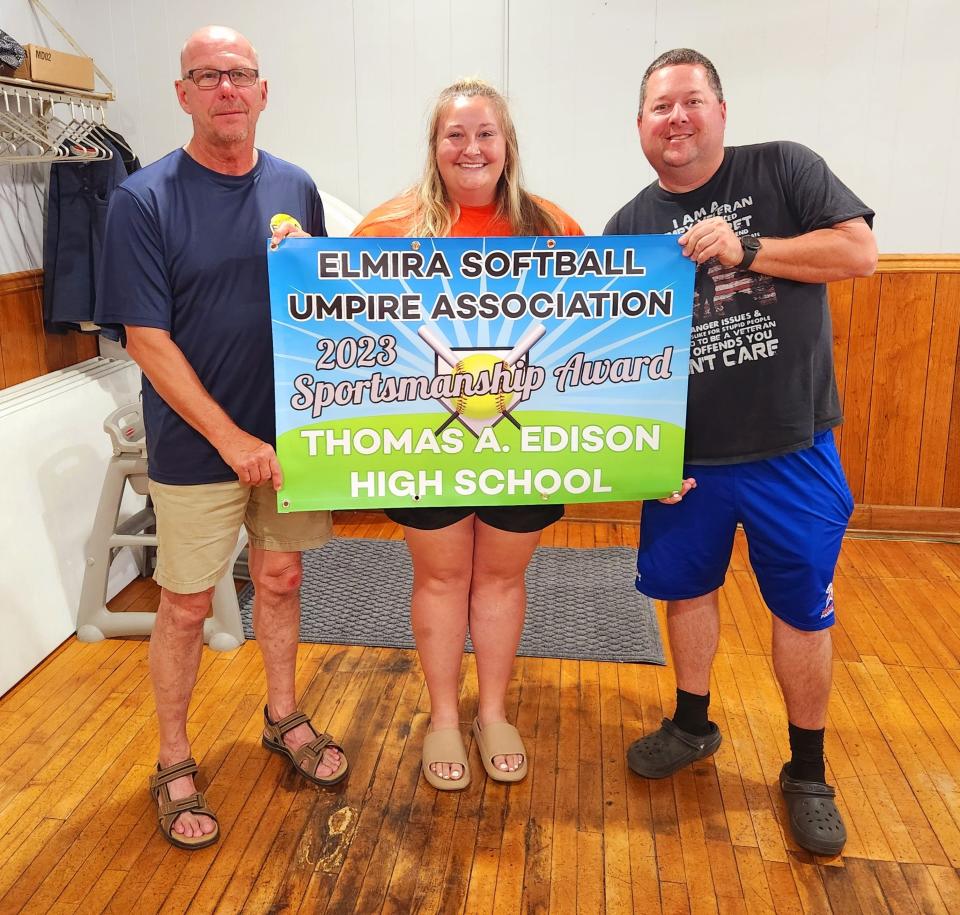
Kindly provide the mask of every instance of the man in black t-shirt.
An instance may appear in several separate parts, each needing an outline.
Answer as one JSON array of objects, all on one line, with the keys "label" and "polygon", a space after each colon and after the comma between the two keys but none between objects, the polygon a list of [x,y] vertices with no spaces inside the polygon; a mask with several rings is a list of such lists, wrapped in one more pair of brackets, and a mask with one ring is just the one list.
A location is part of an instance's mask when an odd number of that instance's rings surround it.
[{"label": "man in black t-shirt", "polygon": [[680,48],[662,55],[647,68],[641,87],[638,126],[643,151],[659,177],[612,217],[605,234],[672,233],[698,267],[690,355],[684,482],[673,498],[644,505],[636,587],[645,594],[667,601],[668,626],[677,679],[677,713],[631,746],[627,759],[632,770],[645,777],[663,777],[717,750],[722,736],[708,716],[710,670],[719,639],[718,593],[729,563],[737,523],[743,524],[760,590],[773,615],[773,661],[786,702],[792,755],[779,776],[795,840],[816,854],[839,854],[847,836],[824,773],[823,734],[831,682],[831,626],[834,621],[832,574],[853,505],[830,431],[842,421],[833,368],[826,282],[873,273],[877,254],[871,229],[873,214],[812,151],[796,143],[781,142],[724,148],[726,105],[713,63],[694,50]]}]

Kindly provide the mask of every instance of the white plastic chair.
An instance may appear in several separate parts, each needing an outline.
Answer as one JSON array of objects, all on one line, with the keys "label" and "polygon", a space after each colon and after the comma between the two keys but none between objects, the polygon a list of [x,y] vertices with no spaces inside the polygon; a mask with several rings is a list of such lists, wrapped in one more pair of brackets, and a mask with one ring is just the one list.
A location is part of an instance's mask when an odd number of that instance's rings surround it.
[{"label": "white plastic chair", "polygon": [[[117,612],[106,609],[106,596],[111,563],[122,548],[131,547],[138,551],[138,564],[142,574],[149,574],[145,548],[157,546],[154,512],[150,504],[125,521],[119,522],[119,515],[126,484],[139,494],[147,494],[147,461],[143,419],[140,404],[134,403],[117,409],[106,418],[104,428],[112,440],[114,454],[109,463],[87,551],[86,566],[77,617],[77,636],[80,641],[95,642],[107,637],[151,634],[156,616],[155,612]],[[232,573],[238,557],[247,545],[246,531],[242,526],[227,572],[215,587],[212,601],[213,615],[203,623],[204,640],[213,650],[230,651],[242,645],[245,640]]]}]

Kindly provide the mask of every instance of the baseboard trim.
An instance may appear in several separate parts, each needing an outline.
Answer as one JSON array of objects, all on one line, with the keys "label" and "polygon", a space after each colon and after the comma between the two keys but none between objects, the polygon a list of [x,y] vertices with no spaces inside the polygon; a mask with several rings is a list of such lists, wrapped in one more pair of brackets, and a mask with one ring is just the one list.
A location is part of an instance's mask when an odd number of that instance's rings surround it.
[{"label": "baseboard trim", "polygon": [[[911,506],[857,505],[849,526],[849,533],[899,537],[910,539],[932,539],[960,542],[960,508],[935,508]],[[570,504],[566,506],[565,520],[572,521],[639,524],[641,502],[625,502],[587,503]],[[354,522],[380,522],[385,518],[382,510],[346,510],[337,513],[339,520]]]},{"label": "baseboard trim", "polygon": [[849,526],[850,532],[881,533],[888,535],[902,535],[920,539],[936,539],[960,542],[960,508],[876,505],[856,505]]},{"label": "baseboard trim", "polygon": [[42,289],[43,281],[43,272],[40,268],[0,275],[0,296],[11,294],[27,290],[37,290]]}]

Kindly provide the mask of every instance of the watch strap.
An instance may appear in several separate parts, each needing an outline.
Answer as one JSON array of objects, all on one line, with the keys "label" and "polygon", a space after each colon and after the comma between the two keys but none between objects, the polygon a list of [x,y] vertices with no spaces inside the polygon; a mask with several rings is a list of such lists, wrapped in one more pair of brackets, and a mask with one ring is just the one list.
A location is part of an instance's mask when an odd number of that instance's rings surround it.
[{"label": "watch strap", "polygon": [[755,245],[747,246],[741,238],[741,245],[743,252],[743,256],[737,267],[743,270],[748,270],[751,266],[760,248],[759,244]]}]

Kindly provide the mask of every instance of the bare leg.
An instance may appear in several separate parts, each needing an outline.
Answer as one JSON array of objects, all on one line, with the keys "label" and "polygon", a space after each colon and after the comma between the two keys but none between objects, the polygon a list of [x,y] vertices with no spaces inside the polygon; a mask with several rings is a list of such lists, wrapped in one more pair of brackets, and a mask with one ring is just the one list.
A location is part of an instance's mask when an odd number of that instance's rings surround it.
[{"label": "bare leg", "polygon": [[[300,587],[302,576],[301,553],[270,551],[250,545],[249,565],[255,589],[253,615],[254,629],[266,671],[268,707],[271,720],[276,721],[296,711],[295,673],[299,638],[300,602]],[[340,764],[340,753],[329,746],[324,752],[314,774],[324,778],[336,771]],[[308,725],[303,724],[287,733],[282,741],[294,751],[315,737]]]},{"label": "bare leg", "polygon": [[[158,758],[160,766],[166,768],[191,756],[186,729],[188,707],[196,679],[203,643],[202,628],[211,604],[212,588],[195,594],[178,594],[162,588],[155,622],[149,645],[149,662],[157,711],[160,744]],[[180,815],[173,824],[173,831],[181,836],[194,837],[211,834],[216,828],[212,819],[187,812]],[[167,783],[171,799],[178,800],[196,792],[192,775]]]},{"label": "bare leg", "polygon": [[778,618],[773,617],[773,658],[776,675],[785,699],[789,722],[800,728],[818,730],[824,727],[832,680],[832,637],[829,629],[809,632],[796,629]]},{"label": "bare leg", "polygon": [[703,696],[709,692],[711,667],[719,643],[719,611],[718,592],[714,591],[693,599],[667,602],[667,611],[669,640],[678,689]]},{"label": "bare leg", "polygon": [[[479,686],[479,702],[478,715],[481,726],[506,720],[505,699],[524,622],[526,599],[524,573],[540,538],[540,532],[518,533],[501,531],[477,520],[475,524],[475,538],[473,564],[473,578],[470,590],[470,632],[476,654]],[[507,771],[516,771],[523,763],[522,755],[494,756],[494,765]]]},{"label": "bare leg", "polygon": [[[431,702],[431,730],[459,727],[458,685],[466,633],[468,600],[472,571],[471,567],[474,547],[474,516],[440,530],[421,530],[405,527],[405,537],[413,560],[414,578],[411,611],[412,627]],[[444,778],[458,779],[463,776],[462,768],[445,763],[431,765],[432,771]]]}]

